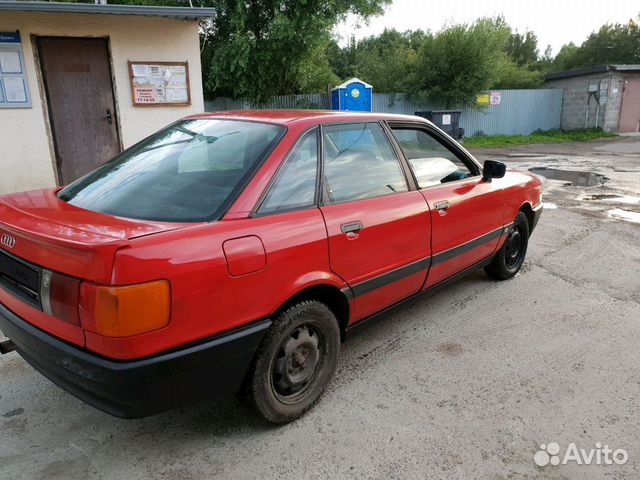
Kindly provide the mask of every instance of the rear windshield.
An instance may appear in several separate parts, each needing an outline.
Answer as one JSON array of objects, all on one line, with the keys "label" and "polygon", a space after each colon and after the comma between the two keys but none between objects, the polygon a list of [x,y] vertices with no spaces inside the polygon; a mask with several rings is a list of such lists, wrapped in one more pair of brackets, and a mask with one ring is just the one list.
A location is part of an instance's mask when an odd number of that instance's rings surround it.
[{"label": "rear windshield", "polygon": [[60,199],[80,208],[122,217],[151,220],[180,222],[203,221],[219,218],[234,199],[284,133],[284,127],[252,122],[212,119],[196,119],[179,122],[161,131],[119,155],[107,163],[63,189],[58,195]]}]

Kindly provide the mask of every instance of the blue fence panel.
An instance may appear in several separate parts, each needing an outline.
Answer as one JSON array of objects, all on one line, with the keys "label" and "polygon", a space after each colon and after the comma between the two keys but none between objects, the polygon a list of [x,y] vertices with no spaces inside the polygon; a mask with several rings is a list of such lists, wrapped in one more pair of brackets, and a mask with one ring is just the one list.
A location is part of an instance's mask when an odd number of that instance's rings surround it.
[{"label": "blue fence panel", "polygon": [[488,135],[526,135],[538,130],[559,129],[562,107],[563,90],[557,89],[543,89],[538,90],[501,90],[501,102],[499,106],[491,106],[484,108],[464,108],[461,117],[461,127],[465,128],[465,135],[472,136],[481,133]]},{"label": "blue fence panel", "polygon": [[[466,106],[461,108],[460,126],[465,129],[465,136],[471,136],[479,134],[492,135],[524,135],[529,134],[536,130],[547,130],[560,128],[560,119],[562,107],[563,89],[538,89],[536,90],[501,90],[501,100],[500,105],[481,108]],[[443,105],[411,102],[406,94],[400,93],[374,93],[373,111],[412,115],[417,111],[426,111],[443,109]]]},{"label": "blue fence panel", "polygon": [[238,99],[234,99],[223,97],[218,97],[213,100],[209,100],[205,101],[205,110],[211,112],[229,110],[264,109],[319,109],[326,110],[330,109],[330,103],[326,94],[319,93],[315,94],[289,95],[273,97],[270,101],[264,104],[255,104],[249,101]]},{"label": "blue fence panel", "polygon": [[[531,90],[501,90],[501,100],[500,105],[481,108],[464,106],[459,123],[465,130],[465,137],[479,134],[492,135],[527,135],[536,130],[560,129],[563,89],[533,89]],[[220,97],[205,103],[205,110],[210,111],[249,109],[330,109],[330,102],[327,94],[292,95],[274,97],[265,104],[257,105],[247,101]],[[441,105],[417,103],[410,101],[408,95],[403,93],[373,93],[373,112],[394,113],[412,115],[417,111],[425,111],[442,109]]]}]

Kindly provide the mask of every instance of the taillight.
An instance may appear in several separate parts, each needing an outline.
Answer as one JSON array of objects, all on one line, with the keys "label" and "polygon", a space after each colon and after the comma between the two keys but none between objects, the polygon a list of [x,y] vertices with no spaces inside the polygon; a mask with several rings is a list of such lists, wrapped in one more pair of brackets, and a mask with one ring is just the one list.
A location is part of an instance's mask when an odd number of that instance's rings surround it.
[{"label": "taillight", "polygon": [[79,306],[80,280],[48,270],[43,269],[41,279],[40,295],[42,308],[44,312],[58,319],[74,325],[80,325],[79,310]]},{"label": "taillight", "polygon": [[85,283],[82,289],[82,324],[85,329],[106,337],[126,337],[148,332],[162,328],[169,323],[171,300],[169,281],[160,280],[141,284],[122,286],[101,286]]}]

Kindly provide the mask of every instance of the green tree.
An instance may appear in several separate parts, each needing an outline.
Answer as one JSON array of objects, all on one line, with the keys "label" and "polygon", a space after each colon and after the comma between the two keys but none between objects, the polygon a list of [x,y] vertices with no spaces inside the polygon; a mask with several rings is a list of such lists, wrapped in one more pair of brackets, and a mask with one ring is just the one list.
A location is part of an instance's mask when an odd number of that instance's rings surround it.
[{"label": "green tree", "polygon": [[640,63],[640,16],[635,20],[631,19],[626,24],[605,24],[597,31],[592,32],[589,36],[580,46],[570,43],[563,46],[551,63],[551,71],[559,71],[598,65],[619,63],[636,64]]},{"label": "green tree", "polygon": [[422,98],[444,104],[447,108],[472,103],[477,93],[493,86],[499,76],[500,68],[504,63],[505,50],[511,31],[502,17],[492,19],[482,18],[470,25],[464,24],[450,26],[434,35],[427,35],[418,53],[417,65],[411,94],[416,98]]},{"label": "green tree", "polygon": [[113,4],[211,7],[217,12],[212,19],[201,23],[201,41],[203,78],[205,97],[210,98],[223,95],[263,102],[276,95],[325,90],[327,84],[334,84],[339,78],[333,73],[326,48],[330,45],[332,28],[350,13],[365,19],[371,16],[383,13],[383,7],[392,0],[108,0]]},{"label": "green tree", "polygon": [[332,29],[339,20],[351,13],[366,17],[382,12],[382,7],[390,0],[248,0],[210,0],[218,13],[205,28],[205,38],[203,44],[203,65],[205,80],[205,95],[209,97],[219,95],[247,98],[259,102],[264,101],[274,95],[323,90],[327,84],[322,82],[334,83],[337,78],[330,73],[330,66],[326,51]]},{"label": "green tree", "polygon": [[533,65],[534,68],[543,72],[546,73],[550,70],[554,58],[551,45],[548,45],[544,51],[544,52]]},{"label": "green tree", "polygon": [[580,65],[580,61],[578,58],[579,47],[572,42],[563,45],[551,63],[551,71],[561,71],[576,68]]},{"label": "green tree", "polygon": [[536,64],[520,66],[514,62],[506,55],[498,63],[496,76],[490,88],[503,89],[528,89],[540,87],[543,81],[544,70],[539,69]]},{"label": "green tree", "polygon": [[605,24],[598,31],[591,34],[580,47],[577,53],[577,63],[581,66],[590,66],[603,64],[620,63],[636,64],[640,62],[640,27],[638,23],[640,20],[640,15],[637,20],[630,20],[625,24]]},{"label": "green tree", "polygon": [[331,39],[326,48],[326,56],[328,57],[330,66],[337,77],[341,79],[347,79],[356,76],[356,72],[357,43],[354,37],[352,35],[347,46],[343,48],[341,48],[335,39]]},{"label": "green tree", "polygon": [[[540,57],[539,53],[537,36],[533,32],[527,31],[523,34],[517,33],[511,33],[506,43],[503,57],[499,63],[497,68],[498,72],[492,88],[511,88],[515,89],[536,88],[542,84],[543,75],[547,68],[545,64],[547,57]],[[545,55],[550,54],[547,48]]]},{"label": "green tree", "polygon": [[418,51],[425,37],[424,33],[420,31],[401,33],[395,30],[386,30],[382,34],[364,39],[357,44],[355,60],[354,75],[373,85],[376,91],[383,92],[406,92],[411,86],[412,78],[415,71],[418,55]]},{"label": "green tree", "polygon": [[515,33],[511,34],[507,41],[506,48],[506,52],[512,61],[519,66],[531,65],[538,61],[538,40],[536,35],[532,31],[527,31],[523,34]]}]

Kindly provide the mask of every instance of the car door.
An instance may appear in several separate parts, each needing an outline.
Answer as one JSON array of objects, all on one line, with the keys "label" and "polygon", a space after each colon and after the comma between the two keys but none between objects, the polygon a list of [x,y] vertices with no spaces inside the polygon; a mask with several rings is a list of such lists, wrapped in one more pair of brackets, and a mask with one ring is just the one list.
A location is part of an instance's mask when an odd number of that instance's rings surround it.
[{"label": "car door", "polygon": [[355,310],[352,316],[352,322],[366,317],[420,291],[428,271],[430,252],[430,223],[428,205],[420,192],[410,188],[408,171],[396,154],[382,124],[378,122],[365,122],[323,126],[323,196],[321,209],[327,228],[331,269],[349,285],[353,294]]},{"label": "car door", "polygon": [[498,183],[482,180],[480,166],[461,149],[430,126],[423,124],[390,123],[390,127],[413,173],[422,194],[430,206],[432,231],[431,236],[432,263],[424,288],[429,288],[493,255],[502,232],[504,203]]}]

